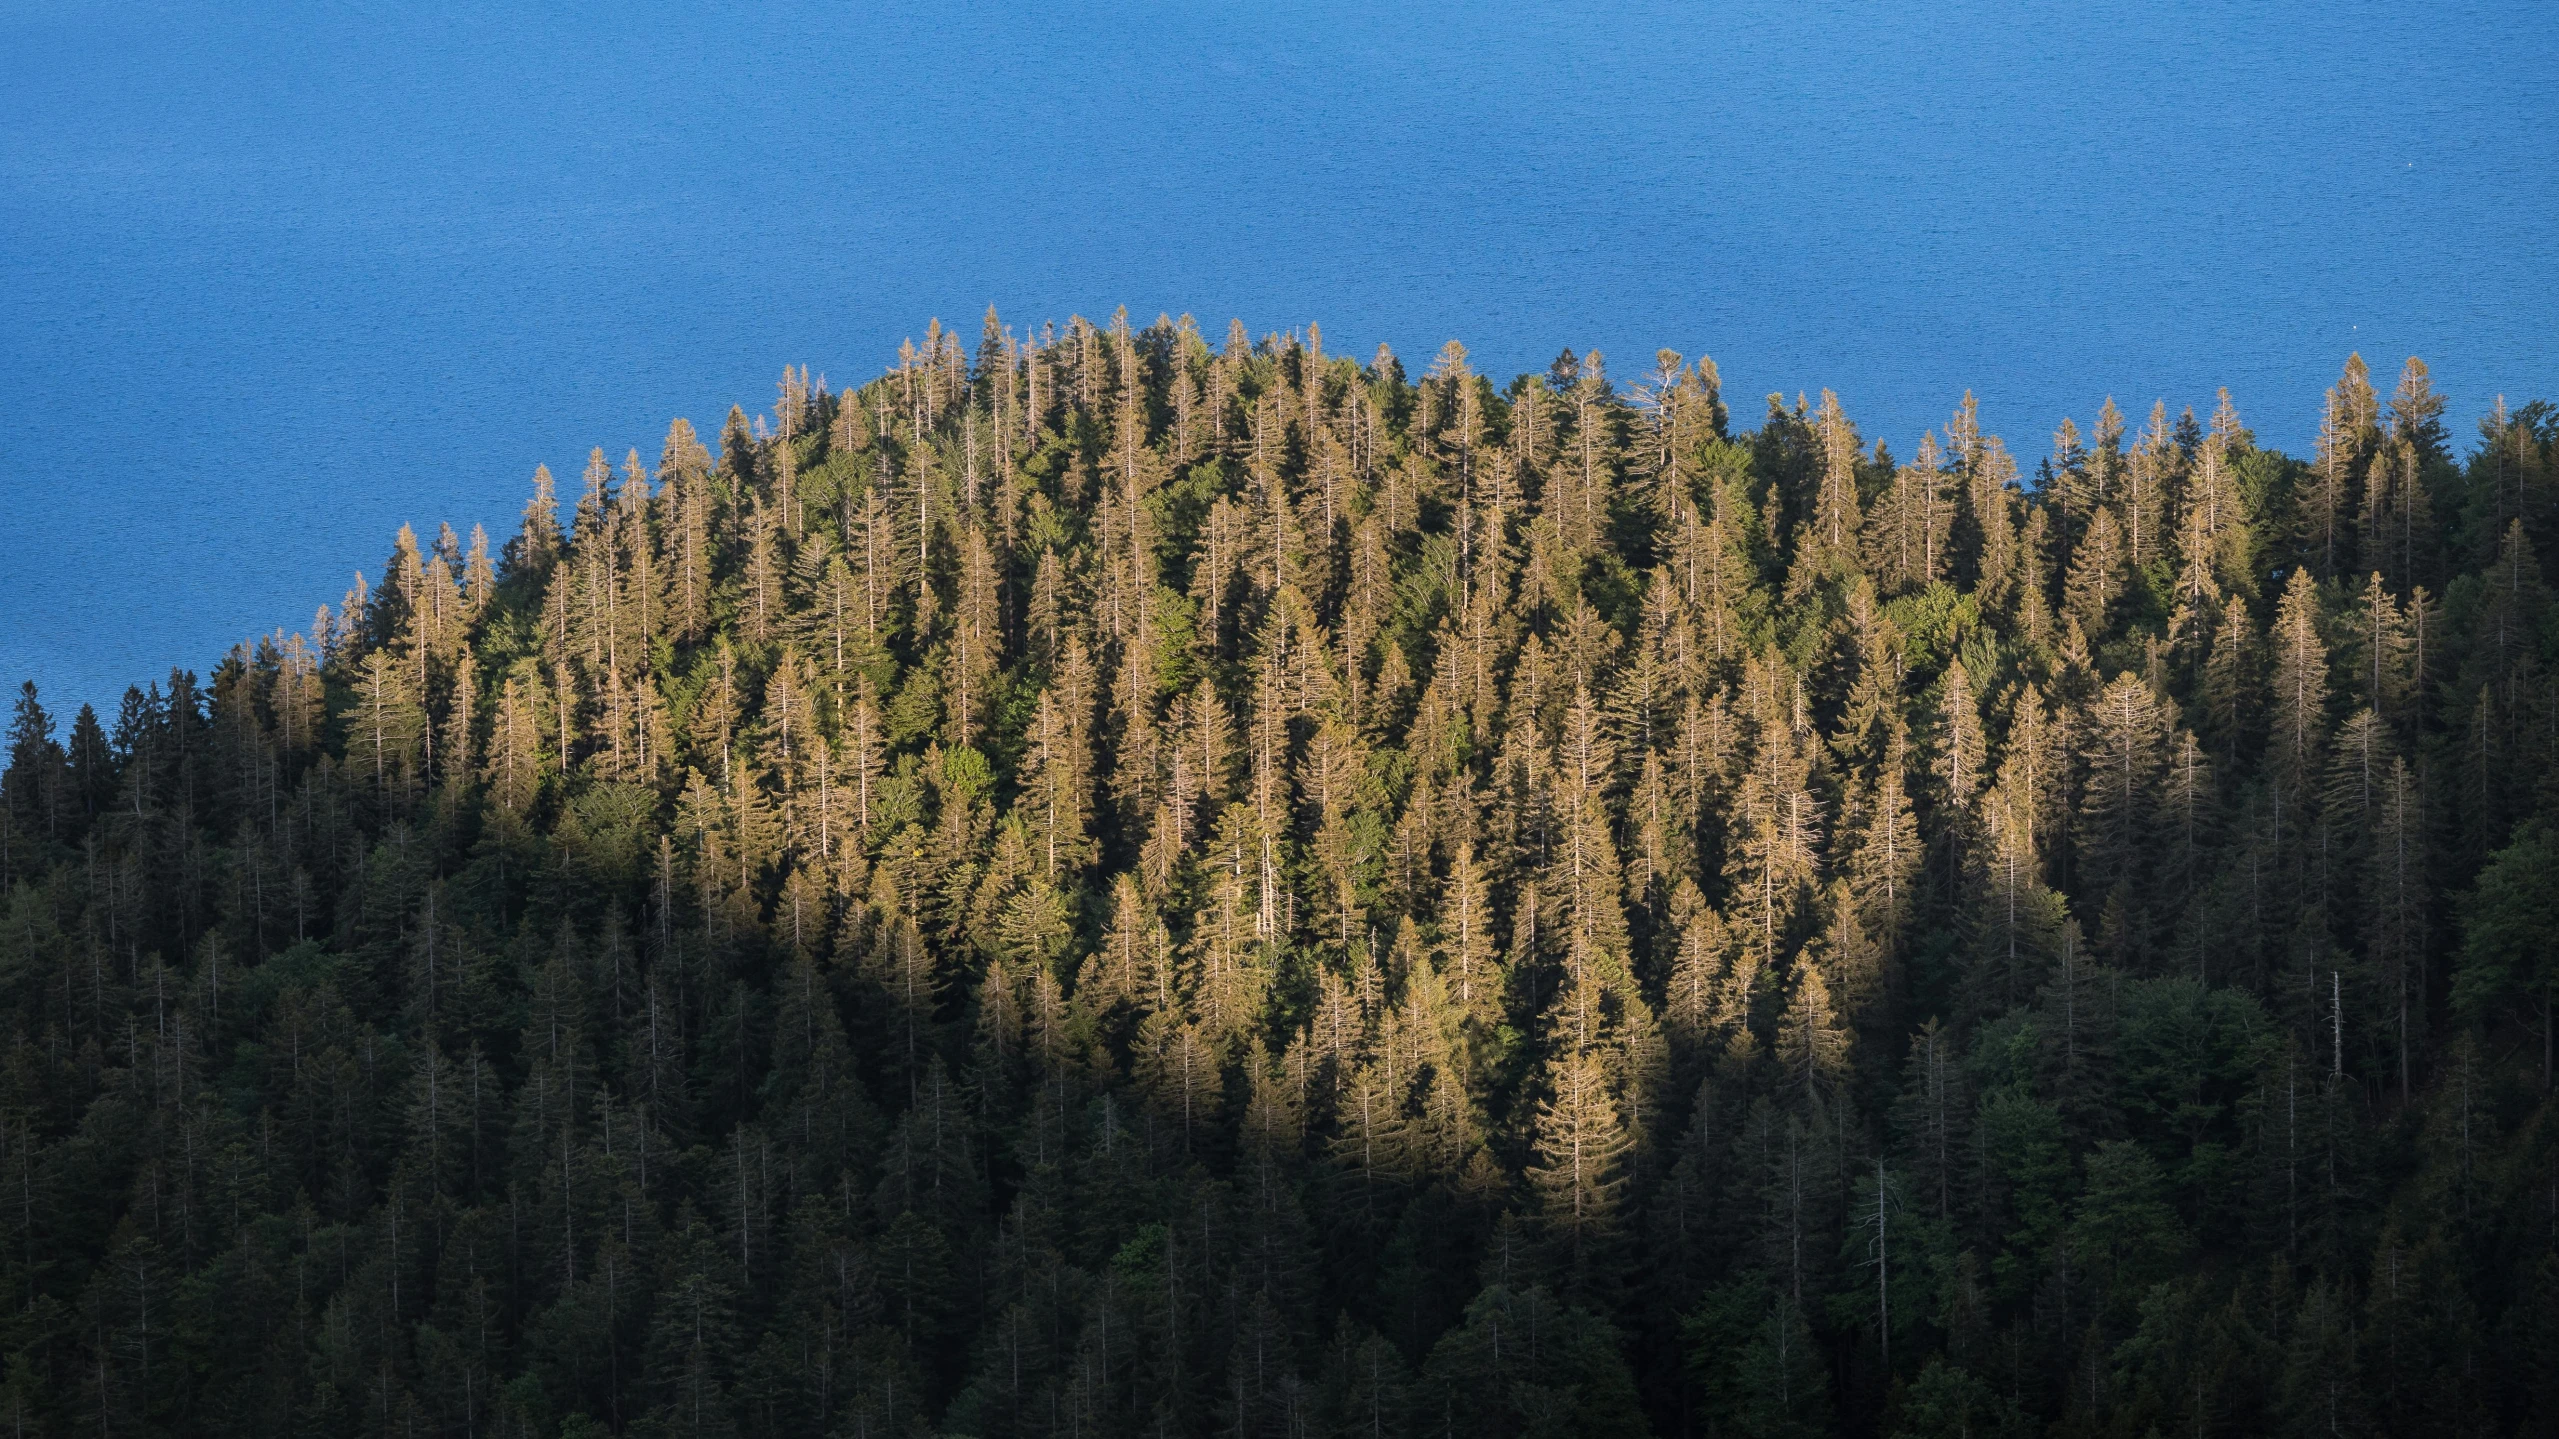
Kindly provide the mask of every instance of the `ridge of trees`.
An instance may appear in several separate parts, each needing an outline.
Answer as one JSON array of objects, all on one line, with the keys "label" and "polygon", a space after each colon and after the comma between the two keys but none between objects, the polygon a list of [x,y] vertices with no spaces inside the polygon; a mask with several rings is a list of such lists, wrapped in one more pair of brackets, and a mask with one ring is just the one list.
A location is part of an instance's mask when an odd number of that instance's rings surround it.
[{"label": "ridge of trees", "polygon": [[2233,406],[2062,423],[2030,474],[1965,401],[1903,460],[1822,392],[1735,427],[1713,362],[1664,351],[1630,384],[1588,354],[1498,386],[1452,341],[1423,373],[1326,354],[1319,329],[1210,344],[1188,319],[1008,330],[990,309],[974,353],[939,323],[856,389],[785,369],[770,414],[669,427],[655,463],[592,453],[572,504],[543,469],[514,536],[415,536],[315,620],[60,724],[24,686],[0,783],[0,1421],[25,1434],[843,1435],[2532,1433],[2559,1409],[2559,1112],[2552,1099],[2559,956],[2559,632],[2544,575],[2559,546],[2559,410],[2497,407],[2460,454],[2420,361],[2384,396],[2350,359],[2306,461],[2258,446]]}]

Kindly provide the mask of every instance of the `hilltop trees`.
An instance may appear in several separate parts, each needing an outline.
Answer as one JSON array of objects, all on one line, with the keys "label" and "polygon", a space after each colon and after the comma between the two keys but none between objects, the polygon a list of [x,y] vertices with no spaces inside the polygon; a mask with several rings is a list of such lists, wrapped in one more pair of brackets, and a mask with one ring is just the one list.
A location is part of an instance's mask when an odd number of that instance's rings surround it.
[{"label": "hilltop trees", "polygon": [[2548,1400],[2536,1356],[2559,1327],[2549,1191],[2553,969],[2552,417],[2544,404],[2491,414],[2463,457],[2415,360],[2385,401],[2358,359],[2331,391],[2309,462],[2258,447],[2235,409],[2062,425],[2030,480],[1969,397],[1898,460],[1827,390],[1736,431],[1713,363],[1663,351],[1628,385],[1594,352],[1500,384],[1454,343],[1424,369],[1174,320],[1011,328],[990,311],[972,351],[937,324],[855,389],[786,369],[769,415],[670,425],[655,462],[593,452],[568,503],[543,469],[512,539],[400,532],[385,571],[314,622],[65,721],[21,690],[0,782],[2,1416],[26,1433],[975,1434],[2258,1432],[2284,1424],[2520,1433]]}]

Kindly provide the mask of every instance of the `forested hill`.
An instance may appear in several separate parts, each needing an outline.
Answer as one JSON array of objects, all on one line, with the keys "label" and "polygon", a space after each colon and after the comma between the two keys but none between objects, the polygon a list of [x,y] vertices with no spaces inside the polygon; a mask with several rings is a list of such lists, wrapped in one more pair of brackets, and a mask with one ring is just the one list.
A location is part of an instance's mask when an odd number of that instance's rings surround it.
[{"label": "forested hill", "polygon": [[769,417],[670,427],[655,463],[595,454],[565,516],[546,472],[510,539],[400,536],[383,572],[313,622],[66,723],[18,700],[1,817],[0,1423],[22,1435],[854,1436],[2543,1433],[2559,1400],[2559,1138],[2550,1032],[2559,972],[2559,636],[2543,574],[2559,553],[2559,411],[2498,411],[2457,443],[2416,360],[2386,399],[2350,360],[2306,462],[2255,446],[2235,409],[2099,411],[2022,462],[1963,405],[1904,456],[1861,434],[1829,393],[1735,425],[1707,360],[1610,377],[1594,354],[1497,387],[1451,343],[1422,375],[1325,354],[1318,331],[1208,344],[1187,321],[1006,331],[991,312],[973,355],[939,325],[858,390],[786,371]]}]

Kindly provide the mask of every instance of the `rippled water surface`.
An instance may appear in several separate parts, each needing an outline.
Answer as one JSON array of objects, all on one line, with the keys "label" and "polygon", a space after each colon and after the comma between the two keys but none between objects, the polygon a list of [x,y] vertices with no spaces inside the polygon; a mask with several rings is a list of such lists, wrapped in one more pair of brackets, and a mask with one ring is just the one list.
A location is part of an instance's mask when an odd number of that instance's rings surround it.
[{"label": "rippled water surface", "polygon": [[1320,320],[1335,353],[1388,344],[1416,359],[1455,335],[1500,376],[1596,345],[1629,377],[1659,345],[1715,355],[1742,416],[1768,391],[1835,388],[1868,435],[1905,452],[1970,387],[1988,424],[2032,457],[2063,414],[2209,402],[2227,384],[2263,441],[2306,450],[2321,391],[2354,348],[2388,378],[2407,353],[2427,356],[2465,426],[2495,396],[2559,395],[2559,7],[2540,5],[1931,4],[782,6],[725,12],[662,5],[41,5],[8,0],[0,20],[0,673],[75,705],[310,614],[380,562],[398,522],[510,525],[536,461],[574,473],[590,445],[654,451],[669,416],[768,405],[782,363],[859,377],[936,314],[972,335],[989,301],[1012,320],[1169,311],[1268,331]]}]

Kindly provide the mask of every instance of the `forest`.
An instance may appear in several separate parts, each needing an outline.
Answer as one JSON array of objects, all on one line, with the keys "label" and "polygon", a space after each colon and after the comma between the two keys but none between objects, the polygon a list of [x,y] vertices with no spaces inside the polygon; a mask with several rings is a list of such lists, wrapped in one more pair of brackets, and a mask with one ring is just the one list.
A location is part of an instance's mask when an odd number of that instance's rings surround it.
[{"label": "forest", "polygon": [[2559,607],[2559,408],[2499,405],[2459,442],[2418,359],[2384,393],[2359,357],[2334,381],[2307,460],[2258,446],[2232,401],[2063,421],[2031,460],[1982,430],[1970,395],[1901,455],[1824,392],[1733,415],[1712,362],[1664,351],[1634,375],[1587,353],[1499,384],[1452,341],[1424,369],[1326,353],[1320,329],[1209,341],[1190,319],[1006,327],[991,309],[974,349],[937,322],[859,386],[785,369],[768,411],[588,462],[572,500],[541,470],[513,534],[400,531],[383,566],[310,622],[67,716],[18,691],[0,790],[0,1420],[12,1435],[745,1436],[2089,1436],[2546,1434],[2559,1410]]}]

